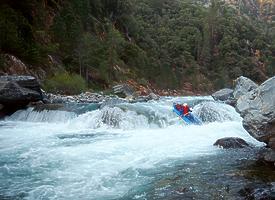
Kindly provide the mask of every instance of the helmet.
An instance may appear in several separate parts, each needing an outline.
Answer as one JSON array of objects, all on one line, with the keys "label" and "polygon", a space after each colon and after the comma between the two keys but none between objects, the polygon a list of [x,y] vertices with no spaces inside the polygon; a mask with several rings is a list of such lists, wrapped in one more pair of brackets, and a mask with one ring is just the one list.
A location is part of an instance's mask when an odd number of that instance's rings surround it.
[{"label": "helmet", "polygon": [[187,106],[187,103],[184,103],[183,106]]}]

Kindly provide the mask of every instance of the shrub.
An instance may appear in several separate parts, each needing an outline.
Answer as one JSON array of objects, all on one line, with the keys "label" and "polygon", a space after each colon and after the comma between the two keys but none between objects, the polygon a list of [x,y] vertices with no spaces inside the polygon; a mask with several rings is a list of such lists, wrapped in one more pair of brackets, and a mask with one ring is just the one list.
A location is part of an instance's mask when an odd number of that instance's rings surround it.
[{"label": "shrub", "polygon": [[45,81],[44,86],[45,90],[49,92],[64,94],[78,94],[86,90],[86,83],[84,79],[80,76],[76,74],[70,74],[66,72],[62,73],[60,73],[49,79]]}]

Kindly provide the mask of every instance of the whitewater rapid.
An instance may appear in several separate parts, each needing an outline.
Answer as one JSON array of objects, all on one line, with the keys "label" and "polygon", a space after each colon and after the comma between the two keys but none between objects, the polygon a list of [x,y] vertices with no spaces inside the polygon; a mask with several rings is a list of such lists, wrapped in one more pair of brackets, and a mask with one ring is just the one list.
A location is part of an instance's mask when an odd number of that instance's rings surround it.
[{"label": "whitewater rapid", "polygon": [[[31,108],[27,110],[20,111],[0,122],[0,197],[26,199],[125,199],[130,192],[142,186],[152,183],[158,175],[152,175],[160,170],[174,167],[178,163],[184,163],[190,160],[222,153],[224,151],[213,146],[214,141],[223,137],[241,137],[251,144],[260,146],[261,144],[252,138],[242,127],[241,117],[236,113],[233,107],[224,104],[213,102],[210,97],[203,97],[197,98],[193,97],[183,98],[164,98],[157,102],[129,104],[126,103],[85,112],[81,114],[65,111],[37,111]],[[186,126],[172,111],[172,103],[187,101],[194,105],[194,113],[204,118],[205,123],[201,126]],[[130,197],[133,199],[146,199],[146,192],[142,192]],[[209,112],[215,108],[215,113]],[[203,110],[208,108],[209,113]]]}]

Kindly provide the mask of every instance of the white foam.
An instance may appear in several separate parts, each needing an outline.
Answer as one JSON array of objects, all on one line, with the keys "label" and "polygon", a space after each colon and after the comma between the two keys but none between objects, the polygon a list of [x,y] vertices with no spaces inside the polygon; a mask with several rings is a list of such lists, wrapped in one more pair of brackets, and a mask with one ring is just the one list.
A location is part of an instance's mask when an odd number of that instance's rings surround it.
[{"label": "white foam", "polygon": [[[240,120],[226,121],[210,123],[199,126],[185,126],[171,111],[172,101],[164,101],[159,104],[153,102],[149,104],[132,105],[124,107],[107,108],[86,113],[75,118],[66,123],[40,123],[16,121],[2,123],[0,127],[0,156],[1,160],[10,159],[16,162],[7,162],[4,169],[0,169],[3,173],[0,183],[6,181],[5,173],[12,179],[19,171],[26,171],[30,173],[20,178],[15,178],[9,187],[10,193],[17,193],[21,191],[30,190],[28,199],[40,199],[44,198],[55,199],[112,199],[121,197],[131,189],[137,186],[150,182],[150,177],[144,175],[139,171],[155,169],[164,166],[172,166],[178,160],[185,161],[199,156],[215,154],[223,151],[212,145],[216,140],[225,137],[240,137],[255,145],[262,145],[248,134],[243,128]],[[152,115],[163,117],[166,126],[151,126],[150,123],[157,124],[153,119],[151,123],[145,113],[149,110]],[[235,111],[230,108],[228,112],[236,115]],[[137,112],[139,107],[144,111]]]}]

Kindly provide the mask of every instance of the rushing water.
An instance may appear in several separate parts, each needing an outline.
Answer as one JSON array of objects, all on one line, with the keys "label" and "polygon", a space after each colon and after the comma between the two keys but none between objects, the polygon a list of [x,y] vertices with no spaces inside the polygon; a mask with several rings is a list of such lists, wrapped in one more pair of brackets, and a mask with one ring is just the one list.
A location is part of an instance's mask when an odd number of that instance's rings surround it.
[{"label": "rushing water", "polygon": [[[241,186],[248,182],[244,177],[236,178],[235,174],[248,162],[254,159],[252,149],[238,150],[222,150],[212,145],[219,138],[230,136],[240,137],[257,146],[262,145],[251,138],[243,128],[241,122],[241,118],[232,107],[211,101],[210,97],[189,97],[187,98],[164,98],[159,101],[155,102],[129,104],[125,103],[99,108],[99,106],[83,105],[76,106],[70,111],[36,110],[32,108],[14,113],[13,115],[0,122],[0,199],[143,199],[237,199],[237,193]],[[201,126],[186,126],[172,111],[172,105],[174,101],[181,102],[188,102],[194,106],[194,111],[205,123]],[[76,110],[82,112],[72,112]]]}]

